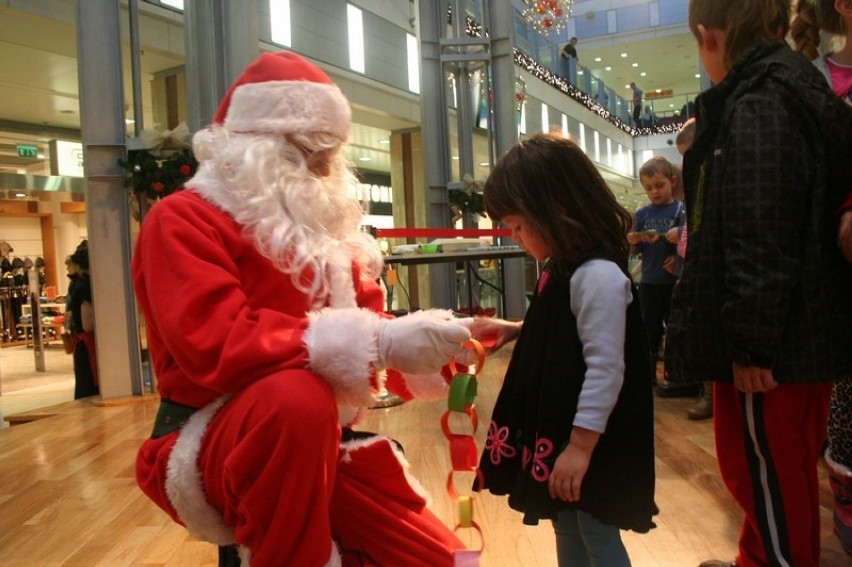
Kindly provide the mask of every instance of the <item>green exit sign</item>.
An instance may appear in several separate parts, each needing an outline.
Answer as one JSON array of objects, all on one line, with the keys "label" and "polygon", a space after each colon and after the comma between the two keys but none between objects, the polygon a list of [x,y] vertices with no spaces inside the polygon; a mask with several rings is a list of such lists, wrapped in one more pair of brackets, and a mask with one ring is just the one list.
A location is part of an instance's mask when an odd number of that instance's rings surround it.
[{"label": "green exit sign", "polygon": [[38,146],[24,145],[16,145],[17,151],[17,156],[20,158],[38,158]]}]

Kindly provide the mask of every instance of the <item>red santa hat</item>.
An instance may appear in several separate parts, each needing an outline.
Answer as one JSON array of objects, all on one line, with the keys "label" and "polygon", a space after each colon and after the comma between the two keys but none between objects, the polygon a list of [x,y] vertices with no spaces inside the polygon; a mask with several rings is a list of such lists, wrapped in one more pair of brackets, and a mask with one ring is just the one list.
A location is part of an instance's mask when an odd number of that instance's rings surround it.
[{"label": "red santa hat", "polygon": [[325,72],[293,52],[282,51],[272,53],[266,52],[248,66],[231,87],[219,106],[214,122],[223,126],[226,130],[237,133],[275,134],[310,133],[330,133],[344,142],[349,137],[351,114],[350,107],[346,98]]}]

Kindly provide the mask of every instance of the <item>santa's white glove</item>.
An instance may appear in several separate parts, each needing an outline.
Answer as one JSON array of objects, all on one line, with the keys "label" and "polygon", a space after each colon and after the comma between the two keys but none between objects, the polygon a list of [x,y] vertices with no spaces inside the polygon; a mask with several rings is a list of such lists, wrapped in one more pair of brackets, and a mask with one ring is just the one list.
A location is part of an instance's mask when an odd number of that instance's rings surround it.
[{"label": "santa's white glove", "polygon": [[465,350],[461,345],[470,338],[470,332],[462,321],[453,317],[452,313],[444,310],[431,309],[417,312],[394,319],[380,320],[377,335],[377,344],[378,358],[376,366],[380,368],[392,368],[404,373],[415,374],[427,374],[439,371],[453,356],[466,358]]}]

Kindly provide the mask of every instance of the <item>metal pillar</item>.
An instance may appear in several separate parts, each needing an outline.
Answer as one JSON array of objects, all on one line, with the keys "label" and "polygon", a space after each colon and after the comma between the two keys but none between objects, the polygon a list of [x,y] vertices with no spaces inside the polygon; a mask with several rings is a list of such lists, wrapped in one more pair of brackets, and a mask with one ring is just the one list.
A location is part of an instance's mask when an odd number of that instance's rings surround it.
[{"label": "metal pillar", "polygon": [[[514,11],[510,0],[494,0],[490,13],[491,55],[491,65],[494,121],[493,126],[496,151],[497,156],[501,156],[517,142],[517,126],[515,114],[515,83],[516,73],[513,50],[514,45],[513,28]],[[524,281],[524,258],[505,259],[503,266],[506,283],[504,294],[506,305],[505,317],[511,319],[522,319],[526,311],[526,295]]]},{"label": "metal pillar", "polygon": [[125,124],[121,57],[120,0],[78,0],[76,4],[78,69],[80,100],[81,131],[85,160],[87,218],[96,337],[101,396],[106,399],[141,394],[142,377],[137,320],[129,270],[131,255],[129,198],[122,184],[125,172],[118,164],[118,159],[125,157]]},{"label": "metal pillar", "polygon": [[[431,118],[422,120],[421,133],[426,190],[427,222],[430,227],[449,227],[451,218],[448,204],[447,183],[450,178],[449,131],[447,120],[446,86],[444,82],[440,40],[446,24],[445,4],[428,0],[419,0],[421,61],[421,116]],[[455,282],[453,265],[441,264],[430,267],[431,306],[446,307],[455,305]]]},{"label": "metal pillar", "polygon": [[[463,182],[452,182],[449,131],[449,106],[446,95],[445,77],[451,74],[457,79],[458,104],[455,110],[458,154],[458,179],[463,180],[466,174],[473,175],[473,140],[474,112],[469,71],[482,68],[485,81],[491,79],[491,91],[493,95],[493,118],[489,117],[488,134],[492,162],[495,146],[500,154],[517,141],[514,107],[513,10],[510,0],[479,1],[451,0],[452,24],[448,24],[447,3],[421,0],[419,4],[421,53],[421,115],[430,119],[422,121],[422,137],[427,190],[428,222],[431,227],[450,227],[448,190],[463,187]],[[521,318],[526,310],[522,260],[507,260],[504,264],[506,279],[506,317]],[[430,270],[432,306],[456,305],[456,290],[453,265],[433,265]],[[475,18],[489,34],[471,38],[466,32],[466,9],[469,5],[476,12]]]},{"label": "metal pillar", "polygon": [[194,132],[207,126],[214,116],[221,100],[232,83],[259,54],[258,12],[256,0],[194,0],[185,3],[184,24],[187,99],[190,130]]}]

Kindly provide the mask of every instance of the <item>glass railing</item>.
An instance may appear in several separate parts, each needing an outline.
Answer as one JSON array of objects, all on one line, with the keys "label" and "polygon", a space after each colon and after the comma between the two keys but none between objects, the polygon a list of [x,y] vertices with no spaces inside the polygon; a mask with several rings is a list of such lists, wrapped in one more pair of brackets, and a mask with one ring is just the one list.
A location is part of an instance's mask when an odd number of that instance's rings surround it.
[{"label": "glass railing", "polygon": [[529,59],[535,61],[536,75],[573,98],[582,102],[593,111],[605,117],[618,126],[634,136],[676,132],[687,118],[694,115],[694,102],[697,92],[657,98],[654,93],[646,93],[638,122],[633,120],[632,100],[619,95],[613,86],[608,85],[588,68],[578,64],[576,59],[562,57],[559,44],[554,40],[542,36],[525,25],[523,18],[515,17],[516,63],[526,60],[525,67],[530,68]]}]

